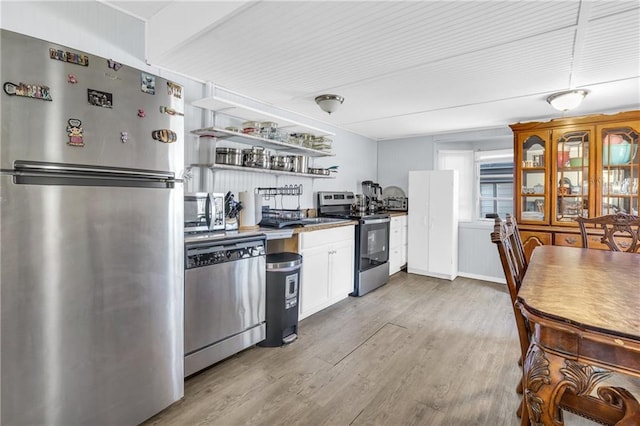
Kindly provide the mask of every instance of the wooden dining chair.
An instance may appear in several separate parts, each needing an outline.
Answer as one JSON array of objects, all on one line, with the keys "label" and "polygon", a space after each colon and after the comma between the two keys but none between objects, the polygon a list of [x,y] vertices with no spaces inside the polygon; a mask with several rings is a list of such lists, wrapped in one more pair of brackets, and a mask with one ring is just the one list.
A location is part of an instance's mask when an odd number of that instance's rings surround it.
[{"label": "wooden dining chair", "polygon": [[[503,222],[501,218],[497,217],[495,219],[494,229],[491,235],[492,242],[497,245],[499,256],[504,273],[510,297],[520,344],[521,352],[521,360],[524,360],[530,343],[530,333],[526,319],[515,304],[518,292],[520,288],[527,266],[519,234],[517,236],[517,225],[514,218],[508,215],[508,222]],[[518,416],[521,417],[521,425],[525,426],[530,424],[528,416],[528,410],[526,406],[526,401],[524,394],[517,412]],[[518,393],[522,393],[522,375],[517,388]]]},{"label": "wooden dining chair", "polygon": [[522,269],[526,272],[528,265],[523,244],[518,227],[517,223],[515,219],[511,214],[507,213],[505,217],[507,227],[510,231],[510,240],[516,256],[516,260]]},{"label": "wooden dining chair", "polygon": [[593,218],[587,218],[579,217],[576,219],[580,228],[583,248],[589,248],[587,229],[602,229],[603,233],[600,242],[606,245],[611,251],[623,251],[635,253],[640,252],[640,217],[633,215],[622,213],[612,214]]}]

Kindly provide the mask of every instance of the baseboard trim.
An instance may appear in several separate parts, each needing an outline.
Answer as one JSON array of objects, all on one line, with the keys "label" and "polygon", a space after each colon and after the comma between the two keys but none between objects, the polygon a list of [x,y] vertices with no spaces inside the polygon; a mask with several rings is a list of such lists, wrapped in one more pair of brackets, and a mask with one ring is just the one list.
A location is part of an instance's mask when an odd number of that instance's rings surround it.
[{"label": "baseboard trim", "polygon": [[493,282],[502,284],[506,284],[506,280],[505,278],[501,278],[476,274],[463,272],[459,272],[458,275],[462,277],[475,279],[485,281]]}]

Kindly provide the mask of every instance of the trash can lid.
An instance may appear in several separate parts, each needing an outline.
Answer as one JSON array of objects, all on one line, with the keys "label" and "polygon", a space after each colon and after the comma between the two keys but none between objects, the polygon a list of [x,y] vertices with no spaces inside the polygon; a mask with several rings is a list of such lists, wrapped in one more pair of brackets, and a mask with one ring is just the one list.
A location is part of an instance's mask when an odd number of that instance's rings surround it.
[{"label": "trash can lid", "polygon": [[293,269],[299,267],[302,263],[302,255],[295,253],[281,252],[283,253],[272,253],[266,255],[266,269],[269,271],[284,271]]}]

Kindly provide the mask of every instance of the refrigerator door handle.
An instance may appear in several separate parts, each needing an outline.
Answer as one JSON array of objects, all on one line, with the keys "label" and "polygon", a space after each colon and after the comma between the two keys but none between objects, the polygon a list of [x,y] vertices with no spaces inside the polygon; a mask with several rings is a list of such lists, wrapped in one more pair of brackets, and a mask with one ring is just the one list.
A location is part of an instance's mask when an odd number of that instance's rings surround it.
[{"label": "refrigerator door handle", "polygon": [[174,180],[175,176],[173,172],[120,168],[101,166],[79,165],[75,164],[57,163],[18,160],[14,162],[14,168],[16,172],[25,172],[56,173],[74,175],[80,174],[85,175],[118,175],[124,177],[169,180]]}]

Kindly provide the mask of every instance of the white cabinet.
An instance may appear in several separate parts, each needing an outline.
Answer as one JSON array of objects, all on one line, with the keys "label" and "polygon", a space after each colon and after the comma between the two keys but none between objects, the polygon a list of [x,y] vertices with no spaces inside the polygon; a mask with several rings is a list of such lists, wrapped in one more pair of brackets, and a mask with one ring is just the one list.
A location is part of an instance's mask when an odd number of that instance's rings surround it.
[{"label": "white cabinet", "polygon": [[458,276],[458,175],[456,170],[440,170],[438,171],[409,171],[409,195],[408,230],[408,261],[407,272],[453,280]]},{"label": "white cabinet", "polygon": [[407,262],[407,215],[402,215],[400,216],[392,216],[390,226],[389,258],[389,275],[397,273]]},{"label": "white cabinet", "polygon": [[354,226],[345,226],[323,230],[299,233],[299,250],[303,258],[299,296],[299,319],[302,319],[327,307],[347,297],[354,290],[354,239],[355,231]]}]

